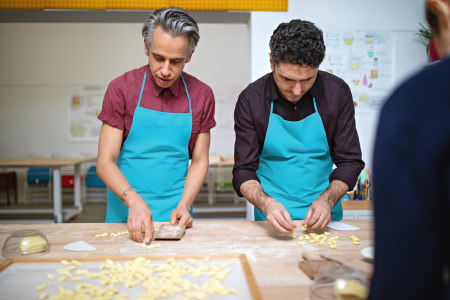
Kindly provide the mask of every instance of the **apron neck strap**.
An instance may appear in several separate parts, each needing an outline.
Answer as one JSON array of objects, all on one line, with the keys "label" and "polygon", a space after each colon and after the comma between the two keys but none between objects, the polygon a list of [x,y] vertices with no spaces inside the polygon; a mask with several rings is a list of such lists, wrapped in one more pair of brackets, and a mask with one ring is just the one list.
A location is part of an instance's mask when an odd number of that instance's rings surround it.
[{"label": "apron neck strap", "polygon": [[141,102],[142,96],[143,93],[146,80],[146,71],[144,74],[144,78],[142,84],[142,86],[139,99],[138,104],[137,106],[139,107]]},{"label": "apron neck strap", "polygon": [[315,112],[318,112],[317,108],[316,103],[315,97],[313,97],[313,101],[315,110]]},{"label": "apron neck strap", "polygon": [[181,77],[184,85],[185,87],[186,92],[189,102],[189,111],[191,114],[191,102],[187,87],[184,79],[181,73],[180,75]]}]

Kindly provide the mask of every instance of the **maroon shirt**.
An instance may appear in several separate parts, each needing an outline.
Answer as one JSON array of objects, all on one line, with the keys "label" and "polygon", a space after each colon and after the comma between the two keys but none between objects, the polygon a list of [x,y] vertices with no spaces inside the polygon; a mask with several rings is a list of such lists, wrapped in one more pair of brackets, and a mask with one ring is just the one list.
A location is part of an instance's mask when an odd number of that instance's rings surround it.
[{"label": "maroon shirt", "polygon": [[[170,88],[163,88],[157,85],[151,73],[148,64],[140,68],[132,70],[120,76],[112,81],[109,85],[104,97],[102,110],[98,117],[98,119],[107,124],[123,131],[123,137],[122,146],[125,141],[131,129],[134,113],[138,103],[144,77],[144,73],[147,72],[145,84],[140,106],[149,109],[162,112],[183,113],[189,113],[189,103],[184,85],[181,76],[174,82]],[[197,134],[205,132],[216,126],[214,117],[215,109],[215,101],[212,89],[207,85],[196,78],[184,72],[182,74],[187,86],[191,102],[193,124],[191,137],[189,143],[189,156],[192,157],[192,152]]]},{"label": "maroon shirt", "polygon": [[337,179],[347,184],[351,191],[355,185],[358,177],[365,165],[361,158],[361,152],[358,135],[356,130],[354,114],[354,106],[351,91],[347,84],[341,79],[325,72],[319,71],[315,82],[311,88],[295,105],[280,96],[272,73],[267,74],[249,85],[239,96],[235,110],[235,130],[236,134],[235,151],[235,163],[233,171],[233,185],[236,192],[241,196],[240,189],[241,184],[252,179],[259,181],[256,171],[258,170],[260,156],[263,150],[265,138],[269,121],[271,104],[273,101],[273,112],[288,121],[298,121],[307,117],[315,112],[313,98],[315,98],[318,111],[323,123],[332,160],[337,167],[331,174],[329,178],[330,182]]}]

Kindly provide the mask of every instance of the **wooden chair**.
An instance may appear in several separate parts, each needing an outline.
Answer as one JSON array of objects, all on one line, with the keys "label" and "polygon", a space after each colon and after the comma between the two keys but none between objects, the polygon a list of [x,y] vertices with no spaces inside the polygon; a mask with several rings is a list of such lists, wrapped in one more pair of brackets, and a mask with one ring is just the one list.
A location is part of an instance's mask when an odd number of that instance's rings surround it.
[{"label": "wooden chair", "polygon": [[17,203],[17,187],[16,172],[12,171],[8,172],[1,172],[0,175],[0,191],[6,191],[7,197],[7,205],[10,206],[10,190],[14,188],[14,198],[16,205]]}]

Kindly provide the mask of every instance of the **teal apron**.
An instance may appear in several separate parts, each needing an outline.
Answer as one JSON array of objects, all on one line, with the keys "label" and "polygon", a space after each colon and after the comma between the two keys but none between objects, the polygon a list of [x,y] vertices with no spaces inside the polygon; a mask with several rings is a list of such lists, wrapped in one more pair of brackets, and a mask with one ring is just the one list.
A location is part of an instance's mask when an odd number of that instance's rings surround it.
[{"label": "teal apron", "polygon": [[[154,111],[140,106],[146,79],[146,72],[143,81],[138,104],[135,111],[130,132],[121,150],[116,163],[119,168],[131,186],[145,201],[151,209],[153,221],[158,222],[169,222],[171,213],[177,206],[181,199],[188,170],[189,157],[188,146],[192,129],[192,117],[191,102],[183,76],[181,75],[189,102],[189,113],[173,113]],[[127,222],[128,216],[128,208],[113,192],[109,191],[108,196],[106,222],[110,223]],[[190,211],[192,217],[192,205]]]},{"label": "teal apron", "polygon": [[[261,156],[257,173],[264,191],[285,207],[293,220],[303,220],[310,206],[329,185],[329,177],[332,171],[333,163],[331,159],[325,131],[321,118],[317,110],[316,102],[314,97],[315,112],[303,120],[294,122],[287,121],[278,115],[273,113],[273,101],[263,150]],[[340,200],[331,210],[331,221],[340,221],[343,217],[342,206]],[[256,221],[266,221],[266,215],[255,207],[254,212]]]}]

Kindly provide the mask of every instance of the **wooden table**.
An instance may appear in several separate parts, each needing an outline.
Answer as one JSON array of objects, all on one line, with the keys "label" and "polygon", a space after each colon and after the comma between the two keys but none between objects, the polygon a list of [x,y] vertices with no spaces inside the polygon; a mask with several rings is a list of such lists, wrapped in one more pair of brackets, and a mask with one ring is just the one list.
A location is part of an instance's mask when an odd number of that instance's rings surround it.
[{"label": "wooden table", "polygon": [[[298,299],[309,299],[309,286],[312,282],[298,267],[298,262],[302,260],[302,251],[308,251],[319,253],[331,253],[346,256],[362,257],[360,253],[361,249],[372,246],[373,226],[371,220],[343,220],[344,223],[356,226],[362,229],[355,231],[338,231],[327,229],[332,236],[337,235],[341,237],[338,241],[338,249],[332,251],[328,245],[308,244],[304,246],[297,245],[298,239],[292,239],[287,235],[275,233],[265,222],[194,222],[194,227],[188,230],[181,241],[169,241],[159,240],[155,242],[163,246],[149,251],[130,239],[128,235],[115,237],[95,238],[95,234],[127,231],[127,225],[122,223],[116,224],[76,224],[0,225],[0,243],[2,247],[6,239],[13,231],[25,229],[37,229],[42,231],[50,241],[52,250],[41,257],[76,259],[80,257],[113,256],[187,255],[236,254],[241,253],[246,254],[262,294],[265,300]],[[93,251],[81,252],[71,252],[64,250],[62,246],[76,241],[84,241],[97,249]],[[360,240],[360,246],[352,245],[348,237],[352,235],[357,236]],[[294,233],[298,236],[304,234],[301,230],[301,221],[294,221],[298,226]],[[161,223],[155,223],[157,229]],[[0,258],[0,262],[5,259]]]},{"label": "wooden table", "polygon": [[[17,214],[30,213],[54,213],[54,219],[56,223],[60,223],[73,217],[83,210],[81,199],[81,174],[80,165],[83,163],[96,160],[95,156],[90,158],[6,158],[0,159],[0,168],[21,168],[44,167],[48,167],[53,169],[53,201],[54,209],[25,210],[21,209],[13,210],[0,210],[0,213],[13,213]],[[61,171],[61,168],[66,166],[74,166],[75,171],[74,182],[74,199],[75,209],[62,209]]]}]

